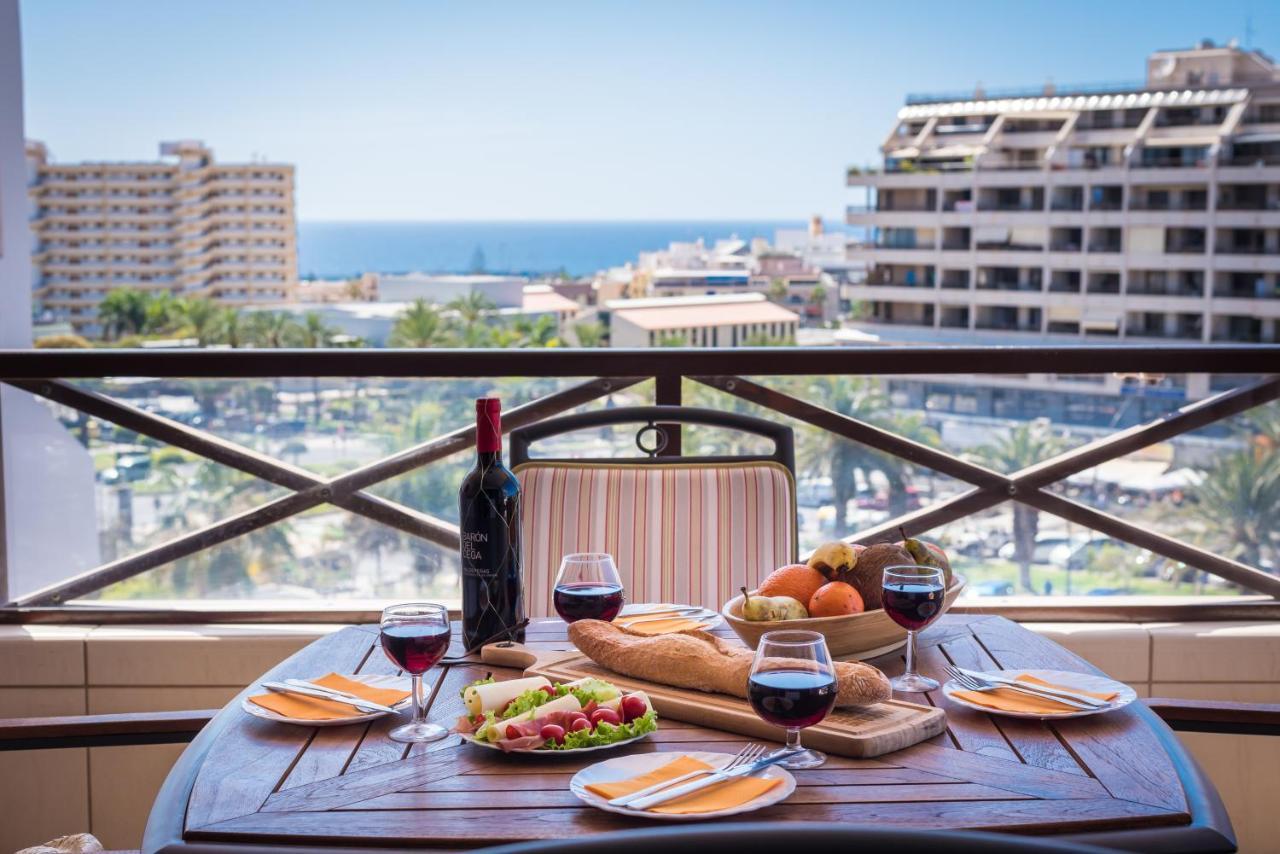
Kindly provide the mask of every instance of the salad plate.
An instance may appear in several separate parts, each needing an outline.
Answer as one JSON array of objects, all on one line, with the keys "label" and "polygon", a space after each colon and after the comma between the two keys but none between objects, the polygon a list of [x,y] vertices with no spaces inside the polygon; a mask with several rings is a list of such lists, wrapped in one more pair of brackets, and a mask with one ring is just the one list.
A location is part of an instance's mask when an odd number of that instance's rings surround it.
[{"label": "salad plate", "polygon": [[508,753],[568,754],[608,749],[638,741],[657,729],[657,714],[644,692],[625,692],[606,680],[589,677],[561,684],[540,676],[498,682],[490,678],[472,683],[460,692],[466,712],[458,720],[455,730],[466,742]]},{"label": "salad plate", "polygon": [[[670,762],[680,754],[671,752],[657,752],[622,756],[596,763],[578,772],[570,781],[570,791],[586,804],[608,812],[649,819],[671,821],[700,821],[751,812],[778,803],[791,795],[796,787],[795,778],[786,770],[774,764],[760,772],[759,776],[766,779],[780,779],[781,783],[752,800],[734,807],[710,812],[690,814],[663,813],[611,805],[607,799],[587,789],[589,785],[630,779],[654,770]],[[690,751],[684,755],[715,767],[722,767],[736,757],[730,754],[698,751]]]}]

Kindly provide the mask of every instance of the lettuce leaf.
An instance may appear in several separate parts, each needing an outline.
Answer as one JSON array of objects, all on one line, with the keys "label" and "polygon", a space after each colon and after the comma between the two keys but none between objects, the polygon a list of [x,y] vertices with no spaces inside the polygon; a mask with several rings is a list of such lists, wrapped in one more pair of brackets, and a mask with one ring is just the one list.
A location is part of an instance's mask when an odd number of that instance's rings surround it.
[{"label": "lettuce leaf", "polygon": [[471,688],[481,686],[479,685],[491,684],[496,681],[492,676],[475,681],[463,687],[459,692],[459,698],[465,698],[466,691]]},{"label": "lettuce leaf", "polygon": [[606,745],[626,740],[655,731],[657,727],[657,715],[653,709],[649,709],[644,715],[630,722],[615,726],[603,721],[593,729],[585,729],[566,733],[564,743],[559,745],[551,741],[546,747],[555,750],[565,750]]},{"label": "lettuce leaf", "polygon": [[572,693],[579,701],[584,708],[594,699],[599,704],[620,696],[621,692],[617,687],[606,681],[594,678],[588,678],[572,688],[558,683],[554,686],[557,698]]},{"label": "lettuce leaf", "polygon": [[526,691],[511,701],[503,711],[501,716],[504,720],[529,711],[550,701],[551,695],[546,691],[540,688]]}]

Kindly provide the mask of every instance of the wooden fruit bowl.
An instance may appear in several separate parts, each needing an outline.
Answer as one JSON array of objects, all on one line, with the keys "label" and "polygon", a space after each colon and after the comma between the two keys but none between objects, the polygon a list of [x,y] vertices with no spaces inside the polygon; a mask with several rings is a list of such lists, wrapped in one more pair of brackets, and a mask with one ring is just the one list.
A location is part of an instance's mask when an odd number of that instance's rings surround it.
[{"label": "wooden fruit bowl", "polygon": [[[891,620],[882,608],[853,615],[773,621],[748,621],[742,618],[742,595],[738,595],[725,604],[720,613],[742,640],[753,649],[757,647],[761,636],[766,632],[785,629],[814,631],[824,635],[832,657],[859,659],[869,659],[892,651],[906,644],[907,631]],[[965,576],[953,573],[952,582],[945,595],[943,606],[943,614],[949,608],[966,585]]]}]

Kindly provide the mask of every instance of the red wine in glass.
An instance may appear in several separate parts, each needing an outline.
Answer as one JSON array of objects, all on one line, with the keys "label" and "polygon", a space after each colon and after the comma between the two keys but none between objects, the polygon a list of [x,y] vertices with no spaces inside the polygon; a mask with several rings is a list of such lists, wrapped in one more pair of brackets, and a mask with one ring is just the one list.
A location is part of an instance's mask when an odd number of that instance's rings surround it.
[{"label": "red wine in glass", "polygon": [[909,630],[919,630],[927,626],[940,614],[944,596],[943,584],[929,581],[903,580],[886,581],[883,587],[883,606],[887,614],[895,623]]},{"label": "red wine in glass", "polygon": [[829,714],[835,703],[837,695],[837,682],[830,674],[804,670],[782,670],[757,671],[749,678],[749,700],[756,713],[764,720],[780,727],[800,729],[818,724]]},{"label": "red wine in glass", "polygon": [[553,599],[555,610],[566,623],[571,623],[581,619],[613,620],[621,610],[624,600],[622,584],[591,582],[560,583],[554,588]]},{"label": "red wine in glass", "polygon": [[448,626],[404,624],[392,624],[381,627],[381,644],[388,657],[398,666],[410,675],[422,675],[444,656],[450,641],[450,630]]}]

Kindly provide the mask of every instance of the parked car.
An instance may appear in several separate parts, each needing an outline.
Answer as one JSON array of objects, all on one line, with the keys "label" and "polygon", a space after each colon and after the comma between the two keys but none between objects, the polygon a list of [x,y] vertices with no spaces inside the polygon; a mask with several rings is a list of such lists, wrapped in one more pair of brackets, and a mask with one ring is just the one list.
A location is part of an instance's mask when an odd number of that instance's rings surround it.
[{"label": "parked car", "polygon": [[[1051,536],[1041,536],[1036,539],[1033,550],[1032,563],[1065,566],[1068,558],[1072,551],[1073,542],[1067,538]],[[997,554],[1001,558],[1007,560],[1015,560],[1016,544],[1012,542],[1008,542],[1000,548]]]},{"label": "parked car", "polygon": [[976,595],[985,596],[1006,596],[1013,595],[1016,590],[1015,586],[1012,582],[993,579],[979,582],[973,586],[973,590]]}]

